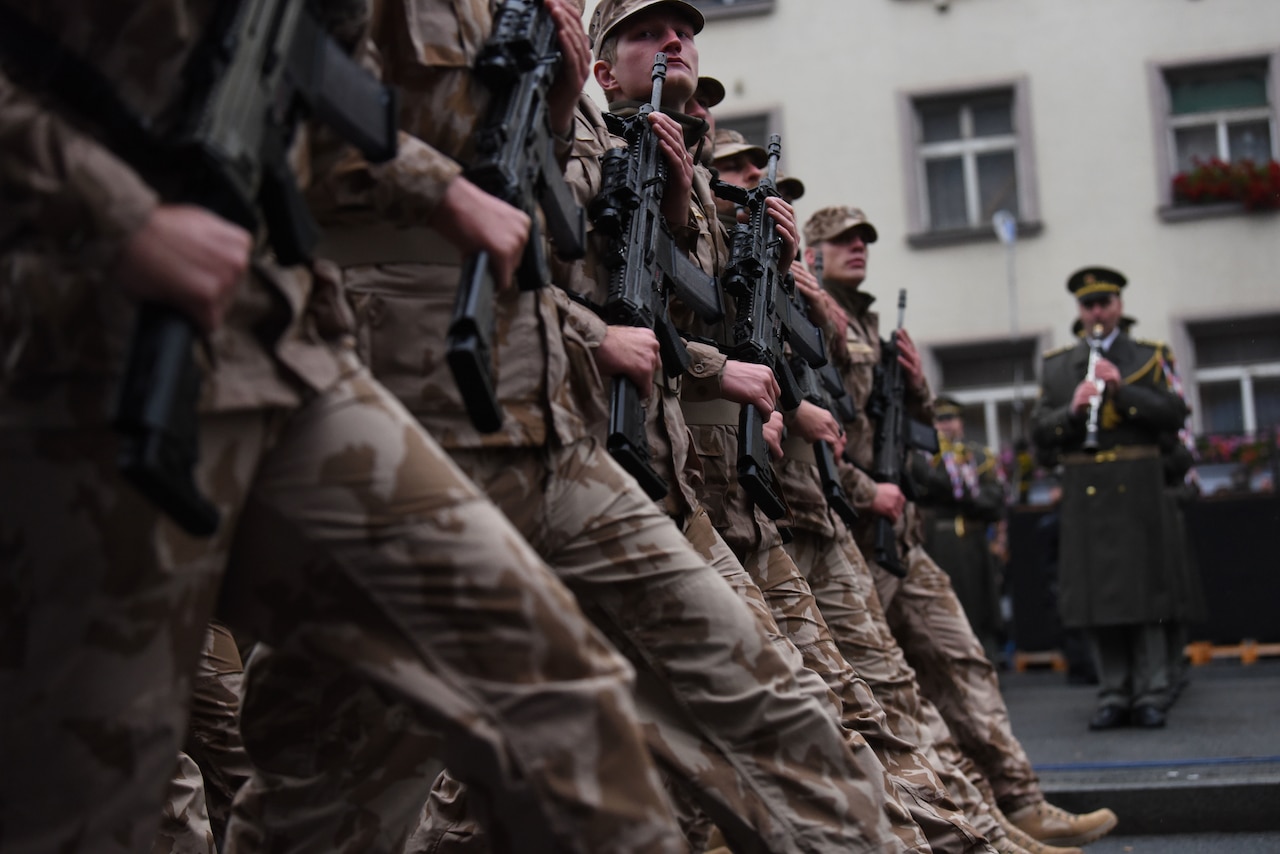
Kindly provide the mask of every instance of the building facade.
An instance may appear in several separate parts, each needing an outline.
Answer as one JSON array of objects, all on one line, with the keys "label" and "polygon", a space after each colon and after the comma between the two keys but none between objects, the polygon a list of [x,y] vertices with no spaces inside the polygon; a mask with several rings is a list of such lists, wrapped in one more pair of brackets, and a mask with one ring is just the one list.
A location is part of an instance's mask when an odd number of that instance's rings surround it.
[{"label": "building facade", "polygon": [[[1085,265],[1106,265],[1126,273],[1125,312],[1138,320],[1133,334],[1172,343],[1198,433],[1271,434],[1280,423],[1280,39],[1280,3],[1275,0],[803,0],[695,0],[710,22],[698,39],[702,72],[722,80],[728,93],[716,118],[760,141],[771,131],[782,134],[783,170],[806,181],[807,193],[796,205],[800,220],[829,204],[856,204],[875,222],[881,238],[872,251],[867,289],[879,297],[883,326],[893,325],[897,288],[908,288],[907,326],[924,352],[932,383],[966,403],[970,434],[1003,447],[1024,434],[1014,413],[1032,408],[1041,352],[1070,343],[1075,309],[1064,283],[1071,272]],[[1010,212],[1017,234],[1002,242],[992,225],[997,211]]]}]

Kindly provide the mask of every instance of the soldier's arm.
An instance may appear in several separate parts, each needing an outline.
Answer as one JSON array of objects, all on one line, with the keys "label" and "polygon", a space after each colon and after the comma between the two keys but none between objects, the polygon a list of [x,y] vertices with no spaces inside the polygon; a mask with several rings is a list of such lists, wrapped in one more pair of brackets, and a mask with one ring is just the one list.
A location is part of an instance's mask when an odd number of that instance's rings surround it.
[{"label": "soldier's arm", "polygon": [[156,194],[126,163],[43,107],[35,98],[0,74],[0,199],[0,248],[24,240],[36,241],[47,247],[74,254],[88,266],[108,267],[117,259],[128,238],[140,229],[160,202]]},{"label": "soldier's arm", "polygon": [[1137,422],[1154,429],[1175,432],[1181,428],[1188,413],[1188,409],[1182,398],[1173,391],[1133,385],[1123,385],[1118,388],[1114,397],[1115,406],[1122,419]]}]

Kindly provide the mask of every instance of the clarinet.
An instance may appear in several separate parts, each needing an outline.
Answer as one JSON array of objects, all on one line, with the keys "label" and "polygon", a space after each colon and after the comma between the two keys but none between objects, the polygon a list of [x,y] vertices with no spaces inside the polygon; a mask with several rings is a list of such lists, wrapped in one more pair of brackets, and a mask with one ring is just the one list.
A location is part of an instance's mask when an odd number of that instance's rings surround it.
[{"label": "clarinet", "polygon": [[1088,340],[1090,351],[1085,380],[1093,384],[1096,392],[1089,398],[1089,408],[1083,449],[1094,452],[1099,446],[1099,417],[1105,384],[1096,378],[1096,366],[1102,354],[1101,344],[1104,330],[1101,324],[1097,324],[1091,329]]}]

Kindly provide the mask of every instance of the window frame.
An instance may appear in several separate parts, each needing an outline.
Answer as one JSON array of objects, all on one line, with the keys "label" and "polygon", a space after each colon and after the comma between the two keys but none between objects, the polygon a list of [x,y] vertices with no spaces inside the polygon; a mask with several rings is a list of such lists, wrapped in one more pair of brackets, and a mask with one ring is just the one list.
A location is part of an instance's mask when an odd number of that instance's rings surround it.
[{"label": "window frame", "polygon": [[[1029,78],[1025,75],[962,86],[898,91],[899,134],[907,199],[908,232],[907,241],[911,247],[922,248],[959,243],[992,241],[998,240],[989,221],[964,228],[934,231],[928,227],[928,188],[925,172],[926,157],[922,156],[921,128],[918,104],[922,101],[941,99],[973,99],[992,92],[1007,91],[1011,96],[1011,115],[1014,127],[1012,135],[1013,146],[1001,145],[997,150],[1013,150],[1019,207],[1018,232],[1020,237],[1033,236],[1042,232],[1031,114]],[[995,150],[988,142],[970,139],[961,142],[929,143],[928,148],[967,147],[966,173],[975,170],[973,155],[981,148]],[[979,202],[972,198],[967,174],[966,183],[966,204],[971,207]]]},{"label": "window frame", "polygon": [[1272,158],[1280,159],[1280,49],[1267,51],[1211,55],[1177,60],[1151,60],[1146,63],[1150,103],[1152,111],[1157,189],[1157,214],[1165,222],[1176,222],[1204,219],[1245,213],[1243,203],[1228,201],[1205,204],[1176,204],[1173,195],[1173,179],[1178,173],[1176,140],[1174,135],[1177,128],[1206,123],[1189,117],[1199,115],[1216,115],[1218,150],[1222,150],[1227,116],[1239,117],[1257,112],[1262,108],[1235,108],[1174,117],[1171,113],[1171,97],[1166,74],[1182,70],[1262,63],[1268,67],[1265,77],[1269,104],[1267,108],[1271,129]]},{"label": "window frame", "polygon": [[720,18],[741,17],[770,14],[775,10],[776,0],[718,0],[692,0],[693,3],[708,21]]},{"label": "window frame", "polygon": [[[1018,438],[1030,440],[1030,415],[1039,392],[1041,363],[1040,355],[1043,351],[1046,338],[1045,333],[1023,332],[1014,336],[968,340],[930,342],[923,348],[931,388],[937,393],[941,390],[965,406],[981,405],[983,409],[983,426],[988,446],[997,452],[1012,444]],[[943,386],[944,367],[949,353],[966,350],[980,350],[986,346],[1003,347],[1012,343],[1027,347],[1031,369],[1030,375],[1021,378],[1020,383],[997,383],[953,388]],[[999,404],[1008,404],[1016,411],[1019,407],[1027,432],[1019,437],[1002,435],[1000,429]]]}]

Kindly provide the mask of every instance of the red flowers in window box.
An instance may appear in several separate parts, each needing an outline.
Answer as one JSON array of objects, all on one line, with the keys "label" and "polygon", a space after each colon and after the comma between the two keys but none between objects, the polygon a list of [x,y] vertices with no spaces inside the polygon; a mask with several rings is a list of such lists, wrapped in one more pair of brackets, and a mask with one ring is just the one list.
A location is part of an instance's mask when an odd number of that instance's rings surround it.
[{"label": "red flowers in window box", "polygon": [[1193,159],[1193,168],[1175,175],[1172,182],[1175,201],[1184,204],[1199,204],[1221,202],[1239,202],[1248,210],[1280,210],[1280,162],[1270,160],[1260,164],[1248,159],[1229,162],[1214,158],[1207,161]]}]

